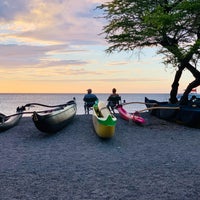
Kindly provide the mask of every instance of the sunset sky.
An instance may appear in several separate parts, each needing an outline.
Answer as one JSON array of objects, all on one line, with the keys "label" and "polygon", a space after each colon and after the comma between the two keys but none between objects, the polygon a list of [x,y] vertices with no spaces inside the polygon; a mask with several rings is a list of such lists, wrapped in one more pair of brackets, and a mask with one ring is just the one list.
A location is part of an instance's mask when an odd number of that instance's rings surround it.
[{"label": "sunset sky", "polygon": [[[169,93],[171,86],[175,71],[171,68],[166,68],[162,63],[162,56],[156,54],[156,48],[146,48],[140,56],[135,52],[130,52],[114,53],[110,55],[104,53],[108,45],[101,34],[102,28],[105,23],[103,19],[97,18],[101,15],[100,10],[95,9],[97,5],[107,0],[6,0],[0,0],[0,93],[85,93],[87,88],[92,88],[95,93],[109,93],[113,87],[117,88],[118,92],[123,93]],[[182,93],[186,86],[192,79],[188,72],[184,72],[179,91]]]}]

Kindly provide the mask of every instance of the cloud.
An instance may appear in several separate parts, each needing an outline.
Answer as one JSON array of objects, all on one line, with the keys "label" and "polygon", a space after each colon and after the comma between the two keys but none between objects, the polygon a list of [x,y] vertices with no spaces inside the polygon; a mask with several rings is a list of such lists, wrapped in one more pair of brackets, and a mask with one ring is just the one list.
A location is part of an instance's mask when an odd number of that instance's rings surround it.
[{"label": "cloud", "polygon": [[69,50],[66,48],[68,47],[63,45],[41,46],[13,45],[0,45],[0,61],[1,59],[0,67],[4,68],[11,67],[9,68],[24,67],[47,67],[56,66],[71,65],[84,65],[88,63],[79,59],[74,60],[72,59],[65,59],[64,57],[59,59],[53,58],[52,57],[53,52],[59,54],[59,50],[62,54],[66,54],[82,52],[84,50],[75,50]]},{"label": "cloud", "polygon": [[4,29],[3,33],[4,40],[7,38],[9,44],[10,37],[17,41],[17,39],[28,42],[45,41],[48,43],[50,41],[60,43],[64,43],[80,45],[87,44],[94,44],[101,43],[102,38],[97,35],[101,32],[102,24],[101,19],[96,19],[95,8],[98,2],[99,1],[79,0],[64,0],[66,1],[56,0],[49,1],[35,0],[30,1],[22,0],[16,0],[14,4],[13,4],[12,0],[7,1],[3,1],[0,3],[0,7],[3,12],[0,12],[1,25]]},{"label": "cloud", "polygon": [[15,0],[15,2],[14,2],[11,0],[4,0],[0,1],[0,19],[4,21],[10,21],[15,19],[16,15],[21,15],[19,14],[24,13],[28,14],[29,6],[28,7],[29,3],[28,5],[29,0]]},{"label": "cloud", "polygon": [[[142,58],[140,62],[134,56],[121,53],[107,56],[104,51],[107,47],[103,35],[99,35],[102,31],[105,20],[97,17],[102,14],[100,10],[96,10],[96,6],[108,1],[109,0],[14,0],[2,0],[0,3],[0,71],[1,81],[8,81],[10,84],[12,80],[23,80],[34,83],[39,81],[54,82],[72,82],[79,87],[89,87],[90,82],[93,83],[97,81],[103,84],[115,82],[124,82],[123,87],[130,82],[153,82],[162,81],[162,79],[155,78],[147,78],[151,75],[147,69],[156,62],[149,58],[149,52],[148,57]],[[144,67],[146,70],[139,70],[139,67]],[[78,81],[83,84],[78,85]],[[134,79],[129,77],[137,77]],[[87,86],[83,82],[87,82]]]},{"label": "cloud", "polygon": [[90,62],[78,57],[73,59],[66,55],[71,54],[76,55],[89,51],[85,46],[88,46],[102,43],[103,39],[98,36],[101,28],[101,22],[95,18],[95,14],[94,10],[97,4],[103,1],[91,0],[53,0],[49,1],[37,0],[15,0],[15,3],[11,0],[0,1],[0,27],[1,25],[0,34],[0,58],[1,60],[0,67],[12,68],[21,67],[43,67],[69,65],[84,65]]}]

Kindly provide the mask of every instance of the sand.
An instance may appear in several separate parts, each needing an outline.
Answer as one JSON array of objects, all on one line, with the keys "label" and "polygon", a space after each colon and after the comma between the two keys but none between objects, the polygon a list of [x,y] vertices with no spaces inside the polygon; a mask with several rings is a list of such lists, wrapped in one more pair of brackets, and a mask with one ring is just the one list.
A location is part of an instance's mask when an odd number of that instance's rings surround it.
[{"label": "sand", "polygon": [[95,133],[93,128],[91,115],[77,115],[71,124],[61,131],[53,135],[47,135],[37,130],[30,117],[23,117],[19,124],[15,127],[7,131],[0,134],[0,199],[3,200],[31,200],[35,199],[40,200],[113,200],[159,200],[157,199],[168,200],[196,200],[200,198],[200,130],[191,128],[157,119],[145,112],[144,116],[148,121],[148,125],[141,127],[118,118],[115,135],[112,139],[106,140],[100,139]]}]

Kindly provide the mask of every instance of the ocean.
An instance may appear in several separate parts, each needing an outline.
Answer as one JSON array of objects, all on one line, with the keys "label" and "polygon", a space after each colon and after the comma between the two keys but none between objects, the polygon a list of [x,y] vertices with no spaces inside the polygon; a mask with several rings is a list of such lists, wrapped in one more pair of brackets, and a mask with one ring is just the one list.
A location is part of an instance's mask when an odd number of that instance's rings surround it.
[{"label": "ocean", "polygon": [[[68,94],[0,94],[0,113],[2,113],[6,115],[10,115],[15,113],[17,107],[25,105],[29,103],[39,103],[48,105],[52,105],[63,104],[70,100],[72,100],[74,96],[76,98],[77,106],[77,114],[82,115],[80,114],[84,114],[84,104],[83,100],[84,94],[72,94],[66,93]],[[159,94],[154,94],[150,93],[146,94],[140,94],[138,93],[128,94],[123,93],[119,95],[122,97],[122,101],[131,102],[144,102],[144,98],[146,97],[160,101],[168,101],[169,97],[169,94],[163,94],[165,93]],[[128,112],[132,112],[140,110],[145,109],[145,105],[141,104],[129,104],[124,107]],[[104,94],[100,93],[102,94],[96,94],[99,100],[103,101],[107,101],[109,94]],[[25,110],[28,111],[41,110],[45,108],[41,107],[36,106],[38,107],[31,107],[30,110]]]}]

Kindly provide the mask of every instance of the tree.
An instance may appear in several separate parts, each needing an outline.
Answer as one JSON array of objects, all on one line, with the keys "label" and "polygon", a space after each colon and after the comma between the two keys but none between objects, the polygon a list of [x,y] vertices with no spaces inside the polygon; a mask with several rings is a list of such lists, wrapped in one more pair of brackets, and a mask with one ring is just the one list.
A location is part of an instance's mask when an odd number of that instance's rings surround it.
[{"label": "tree", "polygon": [[183,70],[186,69],[192,73],[194,80],[189,84],[184,93],[180,103],[185,104],[187,103],[188,95],[194,87],[200,86],[200,72],[197,68],[200,56],[200,0],[113,0],[97,7],[103,11],[104,15],[103,17],[108,21],[107,25],[103,27],[103,31],[106,40],[110,45],[106,51],[109,53],[116,51],[133,51],[138,48],[141,49],[150,46],[155,46],[159,47],[159,51],[156,53],[160,53],[164,55],[163,62],[165,64],[169,64],[176,68],[176,73],[172,85],[169,100],[173,103],[177,102],[176,96],[178,91],[179,83]]}]

